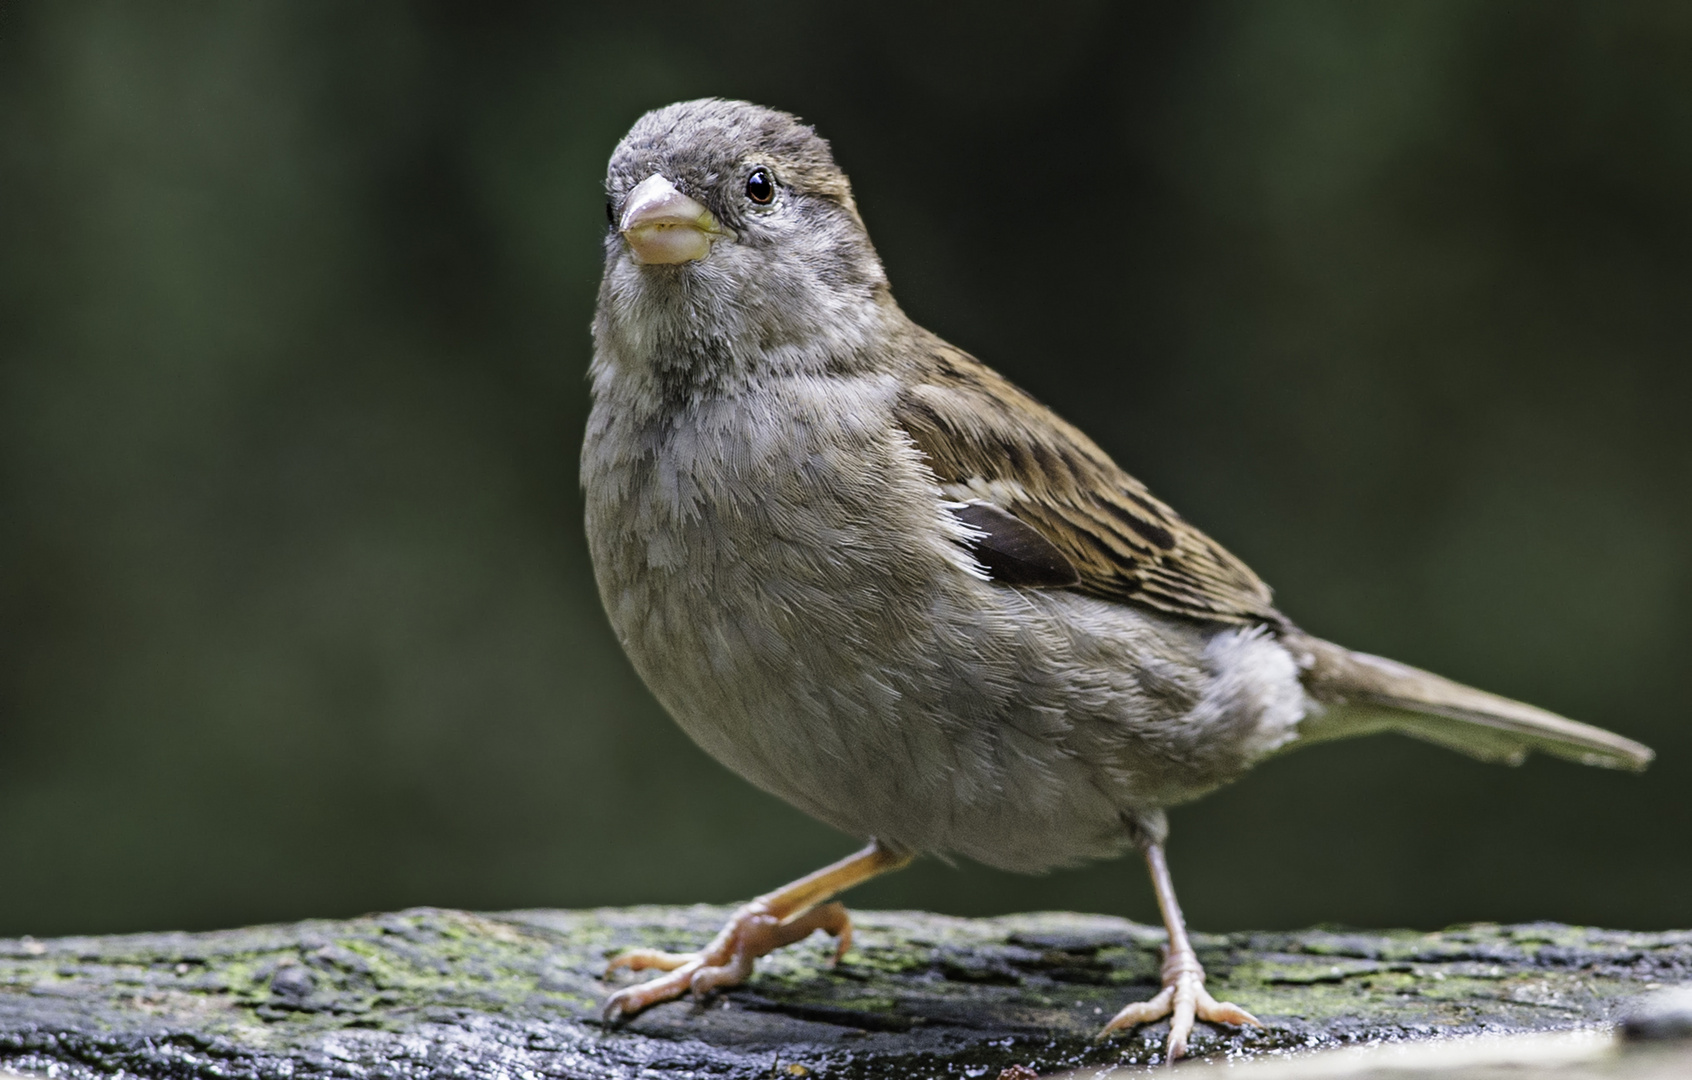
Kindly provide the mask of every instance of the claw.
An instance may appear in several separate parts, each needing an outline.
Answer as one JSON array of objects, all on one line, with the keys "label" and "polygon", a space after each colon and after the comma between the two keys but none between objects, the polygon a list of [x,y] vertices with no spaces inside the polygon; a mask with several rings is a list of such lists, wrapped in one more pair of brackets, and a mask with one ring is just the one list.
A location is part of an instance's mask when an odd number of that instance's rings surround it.
[{"label": "claw", "polygon": [[672,953],[651,949],[632,949],[609,960],[607,974],[620,968],[632,970],[658,969],[667,973],[642,984],[621,989],[608,998],[601,1015],[607,1024],[617,1024],[653,1005],[690,993],[699,998],[717,989],[739,984],[751,974],[756,959],[773,950],[798,941],[821,929],[838,939],[832,962],[838,964],[852,943],[852,922],[844,906],[827,898],[858,883],[908,864],[913,857],[873,841],[859,852],[755,900],[738,909],[715,938],[697,953]]},{"label": "claw", "polygon": [[1192,951],[1171,952],[1162,969],[1163,989],[1149,1001],[1128,1004],[1106,1024],[1094,1041],[1104,1041],[1117,1032],[1167,1017],[1172,1021],[1166,1043],[1166,1057],[1171,1062],[1187,1055],[1189,1037],[1196,1020],[1262,1027],[1261,1022],[1240,1007],[1230,1002],[1218,1002],[1205,990],[1203,969]]},{"label": "claw", "polygon": [[623,967],[632,970],[658,969],[668,973],[642,984],[621,989],[608,999],[601,1015],[606,1022],[615,1025],[653,1005],[689,994],[700,999],[715,990],[740,984],[751,974],[756,959],[776,949],[801,940],[820,928],[838,939],[833,962],[838,963],[851,941],[851,919],[840,903],[827,903],[799,913],[782,922],[762,904],[756,901],[738,910],[707,948],[695,953],[672,953],[647,948],[626,951],[609,960],[607,973]]}]

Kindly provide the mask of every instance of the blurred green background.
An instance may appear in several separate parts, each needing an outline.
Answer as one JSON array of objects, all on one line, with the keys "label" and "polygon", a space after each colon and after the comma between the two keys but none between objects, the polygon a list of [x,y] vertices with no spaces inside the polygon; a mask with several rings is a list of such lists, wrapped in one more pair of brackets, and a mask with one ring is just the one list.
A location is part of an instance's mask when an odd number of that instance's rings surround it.
[{"label": "blurred green background", "polygon": [[[1641,778],[1537,759],[1508,771],[1393,737],[1326,746],[1279,760],[1174,817],[1172,866],[1198,928],[1552,919],[1635,927],[1692,926],[1692,370],[1692,8],[1682,3],[1179,3],[934,7],[902,2],[848,16],[838,5],[38,4],[0,7],[0,935],[192,928],[430,904],[487,908],[739,900],[817,866],[855,845],[756,791],[697,752],[650,701],[610,637],[592,586],[576,479],[608,152],[644,109],[707,93],[748,98],[801,113],[834,142],[906,310],[1052,403],[1276,586],[1284,610],[1311,630],[1599,723],[1654,744],[1662,758]],[[929,862],[853,894],[853,903],[974,913],[1067,908],[1156,916],[1135,860],[1031,879]]]}]

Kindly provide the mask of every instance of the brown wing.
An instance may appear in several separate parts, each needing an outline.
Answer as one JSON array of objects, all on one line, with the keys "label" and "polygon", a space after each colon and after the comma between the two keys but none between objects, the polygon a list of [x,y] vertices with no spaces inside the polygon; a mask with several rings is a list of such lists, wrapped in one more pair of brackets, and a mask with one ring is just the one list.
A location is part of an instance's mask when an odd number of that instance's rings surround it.
[{"label": "brown wing", "polygon": [[933,338],[926,360],[899,406],[898,421],[924,454],[950,498],[992,504],[1039,532],[1072,564],[1079,579],[1071,587],[1093,595],[1141,604],[1177,615],[1230,623],[1285,622],[1273,607],[1270,590],[1246,565],[1188,523],[1117,466],[1088,437],[972,357]]}]

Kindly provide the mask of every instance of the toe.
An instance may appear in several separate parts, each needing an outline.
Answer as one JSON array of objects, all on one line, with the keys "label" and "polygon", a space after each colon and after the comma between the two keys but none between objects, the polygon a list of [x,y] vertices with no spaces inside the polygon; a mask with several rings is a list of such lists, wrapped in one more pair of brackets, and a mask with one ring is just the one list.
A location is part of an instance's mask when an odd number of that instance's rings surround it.
[{"label": "toe", "polygon": [[[833,960],[836,965],[841,962],[852,944],[853,934],[852,920],[844,905],[835,902],[818,906],[801,917],[805,927],[803,936],[807,936],[815,929],[820,929],[837,939]],[[793,920],[794,925],[802,920]]]},{"label": "toe", "polygon": [[1157,1020],[1169,1015],[1174,992],[1174,987],[1164,987],[1157,995],[1145,1002],[1132,1003],[1126,1006],[1108,1022],[1095,1038],[1098,1042],[1106,1039],[1116,1032]]},{"label": "toe", "polygon": [[1197,1011],[1195,997],[1189,984],[1182,983],[1175,992],[1169,1034],[1166,1043],[1167,1059],[1173,1061],[1185,1056],[1187,1052],[1188,1039],[1193,1027]]},{"label": "toe", "polygon": [[683,954],[671,953],[653,949],[631,949],[618,954],[610,959],[607,966],[607,972],[623,968],[636,971],[648,969],[656,969],[666,971],[674,970],[698,959],[698,954]]},{"label": "toe", "polygon": [[1207,1021],[1237,1025],[1247,1025],[1263,1028],[1263,1024],[1249,1012],[1231,1002],[1217,1002],[1206,993],[1205,1000],[1199,1002],[1198,1017]]},{"label": "toe", "polygon": [[697,960],[650,981],[625,988],[613,994],[607,1001],[602,1011],[602,1018],[609,1024],[619,1024],[653,1005],[678,998],[687,993],[698,965]]},{"label": "toe", "polygon": [[611,1025],[619,1025],[639,1011],[644,1006],[634,1004],[631,999],[634,995],[631,992],[635,987],[614,993],[605,1003],[601,1015],[604,1022]]}]

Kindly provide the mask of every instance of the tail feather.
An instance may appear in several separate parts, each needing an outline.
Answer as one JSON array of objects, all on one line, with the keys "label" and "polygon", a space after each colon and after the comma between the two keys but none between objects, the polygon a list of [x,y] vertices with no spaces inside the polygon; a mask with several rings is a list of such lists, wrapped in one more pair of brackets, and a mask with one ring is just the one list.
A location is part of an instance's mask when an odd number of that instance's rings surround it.
[{"label": "tail feather", "polygon": [[1299,744],[1382,731],[1396,731],[1485,760],[1518,765],[1532,749],[1585,764],[1636,771],[1643,770],[1655,755],[1651,749],[1626,737],[1389,660],[1351,650],[1299,633],[1284,642],[1301,662],[1306,692],[1324,708],[1301,721]]}]

